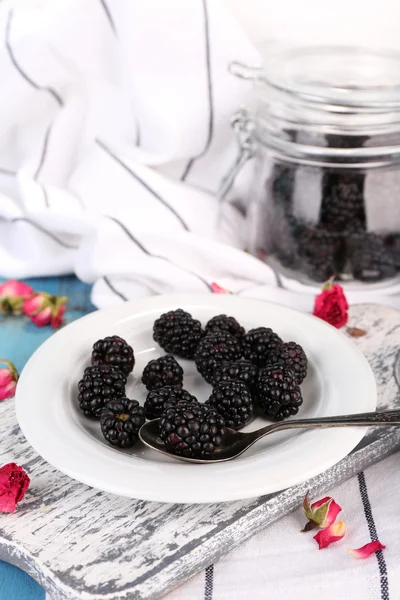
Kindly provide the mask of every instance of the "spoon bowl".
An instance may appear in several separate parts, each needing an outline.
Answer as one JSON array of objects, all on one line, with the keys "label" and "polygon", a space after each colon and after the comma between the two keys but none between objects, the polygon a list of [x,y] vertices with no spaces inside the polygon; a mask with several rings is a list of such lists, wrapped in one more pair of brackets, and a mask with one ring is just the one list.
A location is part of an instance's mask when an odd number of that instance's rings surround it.
[{"label": "spoon bowl", "polygon": [[192,458],[175,455],[167,449],[163,441],[159,436],[159,425],[160,419],[155,419],[144,424],[139,431],[139,437],[144,444],[152,449],[170,457],[183,461],[192,463],[209,464],[233,460],[239,456],[259,440],[269,434],[287,429],[305,429],[334,427],[375,426],[393,426],[400,425],[400,410],[393,410],[389,411],[364,413],[309,419],[300,419],[274,423],[252,432],[242,433],[226,427],[221,443],[210,458]]}]

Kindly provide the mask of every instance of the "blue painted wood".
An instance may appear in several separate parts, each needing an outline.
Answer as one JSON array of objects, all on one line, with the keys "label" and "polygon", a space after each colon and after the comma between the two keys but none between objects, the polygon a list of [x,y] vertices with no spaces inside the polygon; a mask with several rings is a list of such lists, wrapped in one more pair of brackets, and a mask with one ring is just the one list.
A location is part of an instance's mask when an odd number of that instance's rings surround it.
[{"label": "blue painted wood", "polygon": [[[12,317],[0,318],[0,357],[13,361],[19,372],[21,370],[34,351],[54,332],[50,327],[38,328],[27,317]],[[35,290],[69,297],[65,319],[66,324],[96,309],[90,301],[91,287],[81,282],[73,276],[63,277],[25,279]],[[44,600],[45,592],[32,578],[16,567],[0,561],[0,600]],[[0,515],[0,518],[6,519],[8,515]],[[5,280],[0,278],[0,283]]]}]

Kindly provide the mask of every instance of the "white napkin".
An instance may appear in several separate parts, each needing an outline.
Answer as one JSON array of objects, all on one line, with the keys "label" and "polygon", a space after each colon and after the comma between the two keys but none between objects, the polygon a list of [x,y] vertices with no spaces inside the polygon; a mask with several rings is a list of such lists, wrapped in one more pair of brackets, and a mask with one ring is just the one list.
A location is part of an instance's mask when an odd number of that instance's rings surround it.
[{"label": "white napkin", "polygon": [[[213,281],[234,292],[311,309],[315,291],[279,277],[271,268],[243,251],[247,246],[247,225],[241,209],[252,196],[253,165],[247,163],[223,203],[215,195],[222,181],[238,158],[238,145],[229,122],[232,116],[248,100],[251,84],[229,74],[228,67],[232,59],[255,65],[260,57],[240,27],[218,0],[147,0],[143,3],[126,0],[56,0],[40,11],[26,3],[0,2],[0,78],[4,87],[0,99],[0,276],[17,278],[73,273],[93,285],[93,301],[99,308],[149,294],[168,292],[208,292]],[[356,293],[357,301],[365,301],[365,292]],[[283,287],[292,287],[296,293],[286,292]],[[386,303],[382,292],[377,298]]]}]

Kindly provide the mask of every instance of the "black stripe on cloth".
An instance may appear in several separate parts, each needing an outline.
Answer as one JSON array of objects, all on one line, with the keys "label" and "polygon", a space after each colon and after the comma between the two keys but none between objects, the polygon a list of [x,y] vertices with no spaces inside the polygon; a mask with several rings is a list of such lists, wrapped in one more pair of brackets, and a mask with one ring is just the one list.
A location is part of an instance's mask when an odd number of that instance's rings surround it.
[{"label": "black stripe on cloth", "polygon": [[107,215],[103,215],[107,218],[111,220],[117,224],[125,233],[133,243],[139,247],[142,252],[149,256],[163,260],[176,267],[192,275],[202,282],[207,287],[209,291],[212,291],[211,285],[204,279],[199,275],[185,268],[175,264],[167,258],[163,256],[155,254],[150,253],[136,237],[131,233],[123,223],[114,217]]},{"label": "black stripe on cloth", "polygon": [[105,214],[106,218],[107,218],[111,220],[120,226],[120,227],[131,240],[133,243],[139,247],[141,251],[149,256],[154,256],[143,246],[139,240],[133,236],[133,235],[127,228],[123,223],[114,217],[106,215]]},{"label": "black stripe on cloth", "polygon": [[284,287],[281,276],[280,276],[279,272],[274,269],[272,269],[275,277],[276,283],[278,288],[284,289]]},{"label": "black stripe on cloth", "polygon": [[125,164],[120,158],[116,155],[102,142],[98,139],[96,139],[96,143],[124,169],[132,176],[149,192],[161,203],[178,219],[182,226],[186,231],[190,231],[188,226],[179,214],[154,190]]},{"label": "black stripe on cloth", "polygon": [[48,209],[50,206],[48,194],[46,187],[43,185],[39,184],[42,190],[45,204]]},{"label": "black stripe on cloth", "polygon": [[108,20],[111,28],[114,34],[116,35],[116,28],[115,23],[110,10],[106,2],[106,0],[99,0],[102,6]]},{"label": "black stripe on cloth", "polygon": [[47,230],[40,225],[34,221],[28,218],[24,217],[18,217],[11,219],[7,219],[0,216],[0,221],[7,223],[15,223],[22,222],[26,223],[30,225],[47,236],[55,242],[61,246],[68,249],[78,249],[77,245],[68,244],[51,232]]},{"label": "black stripe on cloth", "polygon": [[210,565],[205,571],[205,585],[204,600],[212,600],[213,596],[214,578],[214,565]]},{"label": "black stripe on cloth", "polygon": [[205,47],[205,59],[207,83],[208,116],[207,135],[205,146],[201,153],[195,157],[190,159],[181,177],[181,181],[185,181],[195,161],[205,155],[210,146],[213,134],[214,124],[213,92],[211,72],[210,46],[209,23],[207,0],[201,0],[203,7],[204,25]]},{"label": "black stripe on cloth", "polygon": [[118,291],[115,287],[111,282],[107,276],[103,276],[103,279],[106,284],[111,291],[116,295],[122,299],[123,301],[127,301],[128,299],[122,292]]},{"label": "black stripe on cloth", "polygon": [[47,130],[45,136],[42,151],[37,169],[34,175],[34,180],[37,181],[46,158],[49,140],[50,135],[51,131],[51,125]]},{"label": "black stripe on cloth", "polygon": [[13,171],[8,169],[2,168],[0,166],[0,175],[11,176],[16,176],[16,171]]},{"label": "black stripe on cloth", "polygon": [[39,91],[44,91],[50,94],[56,101],[60,106],[63,106],[63,103],[62,99],[56,91],[51,88],[47,86],[41,86],[31,79],[23,69],[20,65],[16,58],[11,45],[10,40],[10,32],[12,23],[14,16],[14,11],[10,10],[6,26],[5,39],[5,46],[9,55],[11,61],[14,66],[24,80],[30,85],[34,88]]},{"label": "black stripe on cloth", "polygon": [[[368,527],[370,536],[372,541],[378,540],[378,537],[371,506],[369,499],[367,486],[364,472],[360,472],[358,475],[359,488],[361,499],[363,504],[364,512]],[[381,600],[389,600],[389,586],[386,562],[382,550],[375,553],[378,565],[380,577]]]},{"label": "black stripe on cloth", "polygon": [[136,120],[137,133],[136,134],[136,146],[139,147],[141,142],[141,131],[139,122]]}]

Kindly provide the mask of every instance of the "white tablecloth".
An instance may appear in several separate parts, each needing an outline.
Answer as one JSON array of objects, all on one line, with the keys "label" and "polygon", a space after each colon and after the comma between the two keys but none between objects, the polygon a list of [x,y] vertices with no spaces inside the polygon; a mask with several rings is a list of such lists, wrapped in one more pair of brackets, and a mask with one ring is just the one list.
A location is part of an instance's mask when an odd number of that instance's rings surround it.
[{"label": "white tablecloth", "polygon": [[[199,575],[166,596],[164,600],[266,600],[270,598],[277,600],[400,600],[400,453],[392,456],[332,490],[326,490],[326,495],[332,495],[343,509],[337,520],[344,520],[348,531],[343,539],[320,551],[312,537],[316,532],[299,533],[306,521],[301,508],[269,527],[262,533],[254,537]],[[386,549],[364,560],[356,559],[347,552],[347,548],[358,548],[377,537],[385,545]]]}]

